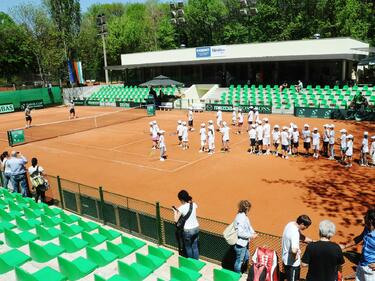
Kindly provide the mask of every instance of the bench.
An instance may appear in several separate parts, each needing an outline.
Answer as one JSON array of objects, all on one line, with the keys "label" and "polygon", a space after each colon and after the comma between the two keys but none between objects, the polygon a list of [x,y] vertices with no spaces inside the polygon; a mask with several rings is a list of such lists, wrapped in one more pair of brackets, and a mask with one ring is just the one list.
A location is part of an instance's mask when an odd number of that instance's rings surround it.
[{"label": "bench", "polygon": [[160,110],[172,110],[173,108],[173,103],[171,102],[162,102],[160,106],[159,107]]}]

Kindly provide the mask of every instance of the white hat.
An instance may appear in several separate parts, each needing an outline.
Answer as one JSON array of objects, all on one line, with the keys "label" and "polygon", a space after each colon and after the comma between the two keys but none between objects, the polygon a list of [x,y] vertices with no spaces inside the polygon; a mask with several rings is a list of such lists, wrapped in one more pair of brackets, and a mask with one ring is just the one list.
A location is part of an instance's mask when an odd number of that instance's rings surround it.
[{"label": "white hat", "polygon": [[324,124],[323,127],[326,128],[330,126],[328,124]]},{"label": "white hat", "polygon": [[373,139],[374,139],[375,141],[375,135],[370,138]]},{"label": "white hat", "polygon": [[183,122],[180,120],[178,120],[177,123],[180,124]]},{"label": "white hat", "polygon": [[158,133],[160,134],[164,134],[165,132],[165,130],[159,130]]},{"label": "white hat", "polygon": [[252,128],[256,128],[256,125],[254,124],[252,124]]},{"label": "white hat", "polygon": [[152,126],[153,124],[153,122],[149,122],[149,125]]},{"label": "white hat", "polygon": [[285,126],[284,125],[283,130],[288,130],[288,128],[289,127]]},{"label": "white hat", "polygon": [[275,125],[274,128],[279,128],[279,125]]},{"label": "white hat", "polygon": [[353,139],[353,135],[349,134],[347,137],[347,138],[352,139]]},{"label": "white hat", "polygon": [[368,135],[368,132],[366,131],[365,130],[364,135]]},{"label": "white hat", "polygon": [[201,123],[201,127],[205,127],[205,123]]},{"label": "white hat", "polygon": [[184,125],[186,125],[188,124],[184,121],[183,120],[182,125],[186,126]]},{"label": "white hat", "polygon": [[313,131],[317,131],[319,130],[315,127],[314,129],[313,127]]},{"label": "white hat", "polygon": [[225,126],[227,125],[226,121],[223,121],[222,125],[223,123],[223,126]]},{"label": "white hat", "polygon": [[211,120],[208,121],[209,124],[213,124],[213,121]]},{"label": "white hat", "polygon": [[309,125],[308,124],[304,124],[304,127],[309,127]]},{"label": "white hat", "polygon": [[294,125],[294,123],[291,122],[290,125],[292,128]]},{"label": "white hat", "polygon": [[258,124],[260,124],[261,126],[262,122],[261,119],[260,121],[259,119]]},{"label": "white hat", "polygon": [[330,128],[334,128],[336,126],[334,124],[330,124],[329,126]]},{"label": "white hat", "polygon": [[157,121],[155,120],[151,122],[154,124],[157,124]]},{"label": "white hat", "polygon": [[268,118],[263,118],[263,121],[268,122]]},{"label": "white hat", "polygon": [[242,112],[242,109],[240,108],[237,110],[240,112]]},{"label": "white hat", "polygon": [[347,132],[346,129],[342,129],[341,128],[340,133],[346,133]]},{"label": "white hat", "polygon": [[293,129],[298,129],[298,126],[295,124],[294,123]]}]

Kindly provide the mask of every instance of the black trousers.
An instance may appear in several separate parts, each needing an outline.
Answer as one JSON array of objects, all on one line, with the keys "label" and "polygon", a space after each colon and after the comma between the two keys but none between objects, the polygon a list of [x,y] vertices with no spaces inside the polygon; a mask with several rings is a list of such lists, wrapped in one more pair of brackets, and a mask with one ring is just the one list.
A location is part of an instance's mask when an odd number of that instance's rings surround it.
[{"label": "black trousers", "polygon": [[45,191],[42,191],[39,186],[35,188],[37,189],[36,190],[35,201],[38,202],[39,198],[41,198],[41,202],[45,203]]},{"label": "black trousers", "polygon": [[299,281],[300,279],[300,266],[296,267],[290,266],[288,265],[284,265],[285,277],[284,277],[286,281]]}]

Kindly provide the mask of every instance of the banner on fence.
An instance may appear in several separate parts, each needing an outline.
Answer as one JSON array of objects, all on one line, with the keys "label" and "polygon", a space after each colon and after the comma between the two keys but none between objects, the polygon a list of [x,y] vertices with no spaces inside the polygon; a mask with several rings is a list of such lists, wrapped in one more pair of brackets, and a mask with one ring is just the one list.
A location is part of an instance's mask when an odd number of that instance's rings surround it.
[{"label": "banner on fence", "polygon": [[74,105],[79,106],[84,106],[85,104],[85,100],[81,100],[77,99],[78,100],[73,100]]},{"label": "banner on fence", "polygon": [[375,121],[375,111],[360,111],[340,109],[320,108],[296,107],[294,113],[294,115],[299,117],[316,118],[334,119],[341,120],[347,120],[368,121]]},{"label": "banner on fence", "polygon": [[20,110],[25,110],[26,106],[29,106],[30,110],[31,109],[43,108],[44,106],[43,100],[36,100],[32,101],[28,101],[19,103],[21,104],[20,108],[22,109]]},{"label": "banner on fence", "polygon": [[[251,105],[245,105],[235,106],[228,104],[206,104],[205,106],[205,110],[208,111],[218,111],[219,109],[222,111],[232,111],[237,108],[242,110],[242,112],[249,112],[250,110]],[[272,107],[270,106],[259,105],[255,105],[252,107],[257,107],[260,113],[263,114],[271,114],[272,112]]]},{"label": "banner on fence", "polygon": [[0,105],[0,114],[3,113],[7,113],[16,111],[15,110],[13,104],[2,104],[4,105]]}]

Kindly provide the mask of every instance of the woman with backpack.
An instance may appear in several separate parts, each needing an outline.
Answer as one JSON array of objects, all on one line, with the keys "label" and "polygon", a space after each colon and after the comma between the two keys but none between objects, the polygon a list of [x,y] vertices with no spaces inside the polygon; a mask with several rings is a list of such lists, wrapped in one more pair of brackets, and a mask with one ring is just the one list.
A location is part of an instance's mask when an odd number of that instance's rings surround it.
[{"label": "woman with backpack", "polygon": [[251,203],[247,200],[240,200],[238,207],[238,213],[235,218],[234,223],[234,227],[237,233],[238,239],[234,246],[235,256],[234,271],[240,273],[241,273],[242,264],[246,263],[247,264],[249,260],[249,244],[250,240],[256,238],[258,235],[254,230],[251,225],[248,216],[248,214],[251,208]]},{"label": "woman with backpack", "polygon": [[41,202],[45,203],[45,193],[48,188],[48,184],[46,179],[45,178],[44,169],[40,165],[39,167],[37,158],[32,158],[31,163],[32,164],[28,169],[29,174],[30,176],[30,180],[32,184],[32,188],[35,188],[35,200],[37,203],[40,197],[41,201]]}]

